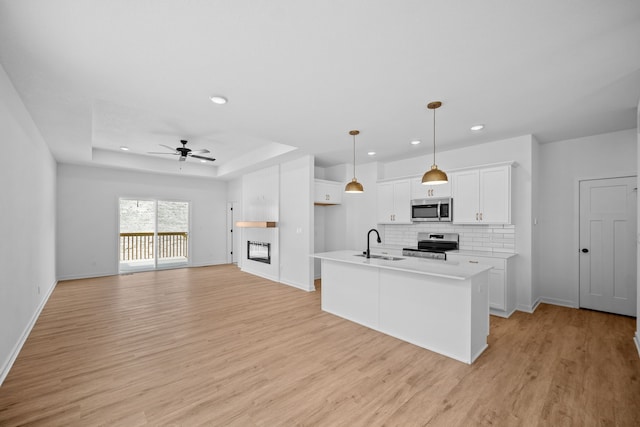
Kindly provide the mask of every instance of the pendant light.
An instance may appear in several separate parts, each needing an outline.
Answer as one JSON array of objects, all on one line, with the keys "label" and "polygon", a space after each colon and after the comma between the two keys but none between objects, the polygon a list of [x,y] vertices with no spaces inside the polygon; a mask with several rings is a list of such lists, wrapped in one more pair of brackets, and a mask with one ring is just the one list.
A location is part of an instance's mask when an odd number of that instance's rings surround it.
[{"label": "pendant light", "polygon": [[346,193],[360,193],[364,192],[362,184],[357,181],[355,174],[355,138],[360,132],[357,130],[352,130],[348,133],[353,136],[353,178],[351,182],[347,183],[345,190]]},{"label": "pendant light", "polygon": [[427,106],[427,108],[433,110],[433,118],[434,122],[433,129],[434,136],[433,137],[433,148],[434,152],[433,159],[433,164],[430,170],[425,173],[422,178],[422,185],[432,185],[443,184],[448,182],[448,178],[445,172],[439,169],[438,168],[435,161],[436,145],[436,134],[435,127],[436,123],[435,116],[435,110],[443,104],[439,101],[430,102]]}]

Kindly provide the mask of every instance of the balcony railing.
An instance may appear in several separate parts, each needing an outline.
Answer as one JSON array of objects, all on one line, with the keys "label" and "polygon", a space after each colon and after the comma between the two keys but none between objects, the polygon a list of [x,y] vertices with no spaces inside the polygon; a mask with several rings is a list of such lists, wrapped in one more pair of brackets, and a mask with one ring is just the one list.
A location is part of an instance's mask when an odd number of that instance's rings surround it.
[{"label": "balcony railing", "polygon": [[[120,261],[127,261],[148,260],[154,258],[154,233],[150,232],[145,232],[141,233],[120,233]],[[182,257],[187,258],[188,252],[188,232],[157,232],[158,240],[157,245],[158,259]]]}]

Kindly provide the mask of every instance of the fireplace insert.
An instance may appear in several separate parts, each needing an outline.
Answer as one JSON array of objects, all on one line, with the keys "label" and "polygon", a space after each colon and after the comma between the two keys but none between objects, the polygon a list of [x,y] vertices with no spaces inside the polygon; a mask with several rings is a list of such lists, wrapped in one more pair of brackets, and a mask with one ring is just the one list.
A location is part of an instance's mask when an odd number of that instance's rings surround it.
[{"label": "fireplace insert", "polygon": [[247,241],[247,259],[251,260],[264,263],[269,264],[271,263],[270,250],[270,243],[253,241]]}]

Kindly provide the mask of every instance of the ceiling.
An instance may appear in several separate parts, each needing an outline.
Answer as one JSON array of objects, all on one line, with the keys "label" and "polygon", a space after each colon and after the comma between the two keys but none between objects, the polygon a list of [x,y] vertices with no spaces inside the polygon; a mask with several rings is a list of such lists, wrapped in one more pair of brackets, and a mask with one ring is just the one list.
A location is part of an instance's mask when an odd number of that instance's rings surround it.
[{"label": "ceiling", "polygon": [[[353,142],[348,130],[360,129],[356,142],[358,163],[384,161],[432,153],[433,113],[425,107],[430,100],[444,102],[437,112],[437,146],[439,151],[532,133],[544,143],[636,127],[636,110],[640,96],[640,1],[562,0],[522,1],[505,0],[452,2],[432,1],[337,0],[313,1],[289,0],[95,1],[79,0],[0,0],[0,61],[58,162],[89,164],[228,179],[252,169],[301,154],[313,154],[319,167],[351,162]],[[166,150],[158,144],[178,147],[180,138],[189,140],[188,147],[209,150],[216,161],[206,164],[190,159],[182,164],[172,155],[151,155],[146,152]],[[210,95],[227,96],[227,105],[212,104]],[[483,131],[473,132],[468,128],[478,122],[486,125]],[[423,144],[410,145],[412,139],[423,140]]]}]

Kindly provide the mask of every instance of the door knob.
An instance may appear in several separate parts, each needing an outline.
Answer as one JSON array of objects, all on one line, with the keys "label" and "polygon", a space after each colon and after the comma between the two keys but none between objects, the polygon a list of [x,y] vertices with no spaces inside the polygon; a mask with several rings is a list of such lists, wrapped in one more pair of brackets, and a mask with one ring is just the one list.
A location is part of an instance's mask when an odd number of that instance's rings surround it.
[{"label": "door knob", "polygon": [[584,253],[588,253],[590,251],[586,248],[583,248],[581,251]]}]

